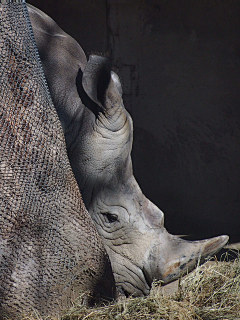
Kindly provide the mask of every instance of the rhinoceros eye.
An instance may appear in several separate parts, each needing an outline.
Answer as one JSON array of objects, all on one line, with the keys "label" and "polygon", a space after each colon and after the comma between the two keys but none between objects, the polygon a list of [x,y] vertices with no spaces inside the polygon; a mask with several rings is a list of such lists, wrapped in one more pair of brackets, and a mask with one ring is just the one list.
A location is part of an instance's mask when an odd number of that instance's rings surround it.
[{"label": "rhinoceros eye", "polygon": [[118,221],[118,216],[116,214],[112,214],[107,212],[103,213],[102,213],[105,217],[107,222],[110,223],[112,223]]}]

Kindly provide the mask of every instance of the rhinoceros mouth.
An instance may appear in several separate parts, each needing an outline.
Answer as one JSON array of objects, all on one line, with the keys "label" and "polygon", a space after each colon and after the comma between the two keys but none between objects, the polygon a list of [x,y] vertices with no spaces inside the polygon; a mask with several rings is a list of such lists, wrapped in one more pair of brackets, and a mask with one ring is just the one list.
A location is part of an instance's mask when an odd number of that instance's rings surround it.
[{"label": "rhinoceros mouth", "polygon": [[151,289],[152,282],[153,280],[152,278],[146,269],[143,267],[142,270],[143,275],[146,282]]},{"label": "rhinoceros mouth", "polygon": [[[128,280],[125,280],[120,282],[116,282],[117,291],[121,294],[122,294],[126,297],[133,296],[133,297],[146,296],[150,293],[151,283],[149,287],[148,283],[145,284],[147,284],[144,288],[140,288],[137,284],[133,284],[133,283],[129,281],[129,277]],[[114,272],[113,274],[116,281],[117,276]],[[143,275],[144,280],[146,280],[144,274]]]},{"label": "rhinoceros mouth", "polygon": [[126,257],[120,257],[119,259],[114,260],[110,258],[117,289],[120,294],[124,294],[127,297],[131,295],[134,296],[145,296],[149,294],[151,286],[151,281],[149,276],[144,272],[142,267],[139,266],[128,258]]}]

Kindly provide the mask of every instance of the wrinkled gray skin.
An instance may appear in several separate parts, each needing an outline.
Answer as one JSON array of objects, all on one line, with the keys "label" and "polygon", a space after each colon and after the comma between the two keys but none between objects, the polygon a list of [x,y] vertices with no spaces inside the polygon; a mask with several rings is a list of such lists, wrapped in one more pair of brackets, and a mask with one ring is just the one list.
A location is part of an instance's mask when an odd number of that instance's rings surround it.
[{"label": "wrinkled gray skin", "polygon": [[29,6],[29,11],[35,37],[52,97],[64,130],[68,153],[72,168],[78,182],[86,206],[103,241],[110,258],[117,286],[120,291],[137,296],[148,295],[153,278],[160,279],[167,283],[194,268],[201,255],[201,260],[217,252],[228,240],[228,236],[222,236],[206,240],[191,242],[169,234],[164,227],[164,213],[144,196],[133,175],[131,157],[133,130],[132,119],[124,107],[122,99],[122,90],[118,76],[112,72],[106,59],[96,56],[90,56],[88,63],[84,53],[75,40],[61,30],[53,20],[39,10]]}]

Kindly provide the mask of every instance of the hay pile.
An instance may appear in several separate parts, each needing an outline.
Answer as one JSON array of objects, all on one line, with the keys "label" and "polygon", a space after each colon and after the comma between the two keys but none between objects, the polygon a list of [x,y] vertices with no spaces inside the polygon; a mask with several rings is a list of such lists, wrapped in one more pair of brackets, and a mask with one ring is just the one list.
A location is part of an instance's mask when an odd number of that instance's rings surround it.
[{"label": "hay pile", "polygon": [[[237,259],[232,262],[216,262],[198,267],[191,273],[183,279],[179,280],[176,292],[170,295],[166,295],[158,284],[154,284],[149,296],[144,298],[123,298],[113,304],[107,306],[89,309],[77,303],[62,316],[61,320],[95,320],[100,319],[109,320],[118,319],[125,320],[156,319],[160,320],[171,319],[187,320],[198,319],[231,319],[240,320],[240,259]],[[26,317],[22,320],[43,320],[39,317]]]}]

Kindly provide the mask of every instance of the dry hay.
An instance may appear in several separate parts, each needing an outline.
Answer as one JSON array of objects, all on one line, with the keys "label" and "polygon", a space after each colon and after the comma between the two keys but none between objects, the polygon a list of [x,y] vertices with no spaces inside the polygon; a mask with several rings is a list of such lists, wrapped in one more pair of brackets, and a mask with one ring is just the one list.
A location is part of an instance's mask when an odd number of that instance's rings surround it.
[{"label": "dry hay", "polygon": [[[240,259],[238,258],[231,262],[222,262],[214,261],[214,263],[199,266],[191,273],[178,281],[178,288],[175,293],[168,295],[164,294],[159,283],[154,283],[153,287],[149,296],[142,298],[122,298],[113,304],[103,306],[94,308],[86,308],[81,303],[81,296],[78,302],[74,303],[71,309],[64,313],[60,319],[63,320],[111,320],[116,319],[127,320],[154,319],[163,320],[167,319],[171,320],[214,319],[231,319],[240,320]],[[37,316],[23,318],[23,320],[42,320],[42,318]],[[49,317],[48,320],[58,320]]]}]

